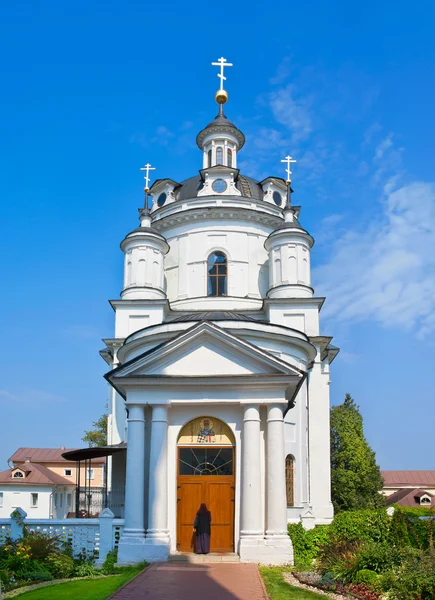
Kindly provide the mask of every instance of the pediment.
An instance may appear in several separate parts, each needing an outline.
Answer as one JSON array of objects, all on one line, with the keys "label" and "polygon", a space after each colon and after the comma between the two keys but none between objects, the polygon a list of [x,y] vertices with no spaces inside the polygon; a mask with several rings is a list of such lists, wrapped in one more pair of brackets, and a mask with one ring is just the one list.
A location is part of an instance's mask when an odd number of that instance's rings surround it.
[{"label": "pediment", "polygon": [[201,322],[175,338],[119,367],[108,375],[109,380],[127,377],[153,376],[183,377],[271,375],[289,375],[301,377],[301,373],[280,359],[209,322]]}]

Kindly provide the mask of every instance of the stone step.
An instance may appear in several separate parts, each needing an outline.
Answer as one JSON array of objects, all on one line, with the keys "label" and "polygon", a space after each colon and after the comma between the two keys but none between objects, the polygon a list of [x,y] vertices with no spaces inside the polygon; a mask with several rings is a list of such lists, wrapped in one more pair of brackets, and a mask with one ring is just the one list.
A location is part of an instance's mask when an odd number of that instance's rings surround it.
[{"label": "stone step", "polygon": [[173,563],[207,564],[214,563],[240,563],[240,558],[238,554],[234,553],[220,553],[198,554],[192,553],[174,552],[169,555],[168,562]]}]

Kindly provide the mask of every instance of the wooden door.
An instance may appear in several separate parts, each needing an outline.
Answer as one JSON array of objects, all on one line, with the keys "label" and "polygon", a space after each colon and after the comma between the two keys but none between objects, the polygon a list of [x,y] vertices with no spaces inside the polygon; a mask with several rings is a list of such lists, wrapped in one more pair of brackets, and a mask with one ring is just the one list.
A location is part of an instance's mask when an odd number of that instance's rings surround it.
[{"label": "wooden door", "polygon": [[177,536],[177,550],[184,551],[193,551],[194,547],[194,539],[193,524],[197,510],[203,500],[203,485],[197,476],[190,481],[184,481],[178,486],[177,495],[177,515],[178,519]]},{"label": "wooden door", "polygon": [[205,483],[206,488],[207,506],[211,513],[212,519],[210,545],[211,552],[234,552],[234,477],[216,477],[210,476]]},{"label": "wooden door", "polygon": [[201,503],[205,503],[210,511],[212,516],[210,547],[210,552],[234,552],[234,501],[235,495],[234,480],[234,449],[230,447],[223,448],[215,447],[190,448],[184,447],[179,449],[179,471],[177,485],[177,550],[188,552],[194,550],[193,522]]}]

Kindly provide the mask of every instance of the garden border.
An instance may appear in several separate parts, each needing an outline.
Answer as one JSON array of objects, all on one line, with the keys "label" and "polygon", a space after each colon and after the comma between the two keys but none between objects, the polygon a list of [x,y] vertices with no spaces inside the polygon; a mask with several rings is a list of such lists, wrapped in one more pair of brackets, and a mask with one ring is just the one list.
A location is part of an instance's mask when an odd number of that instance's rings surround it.
[{"label": "garden border", "polygon": [[22,594],[42,588],[47,587],[54,585],[68,583],[75,581],[86,580],[92,580],[112,577],[118,575],[120,575],[117,573],[113,574],[104,574],[100,575],[80,577],[66,578],[32,584],[26,586],[22,586],[5,592],[3,592],[3,599],[6,600],[17,597]]}]

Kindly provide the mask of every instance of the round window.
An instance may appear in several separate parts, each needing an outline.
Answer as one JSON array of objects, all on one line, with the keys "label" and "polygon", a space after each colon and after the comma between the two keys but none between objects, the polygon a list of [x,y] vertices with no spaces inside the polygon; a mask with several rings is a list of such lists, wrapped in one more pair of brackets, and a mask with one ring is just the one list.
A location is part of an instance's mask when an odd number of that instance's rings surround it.
[{"label": "round window", "polygon": [[213,191],[217,193],[222,193],[227,189],[227,185],[225,181],[222,179],[217,179],[213,182],[212,187]]},{"label": "round window", "polygon": [[280,193],[276,191],[274,192],[273,193],[273,199],[275,203],[277,206],[281,206],[282,204],[282,197]]},{"label": "round window", "polygon": [[161,193],[158,198],[157,201],[157,203],[158,207],[162,207],[164,205],[167,198],[167,197],[166,193]]}]

